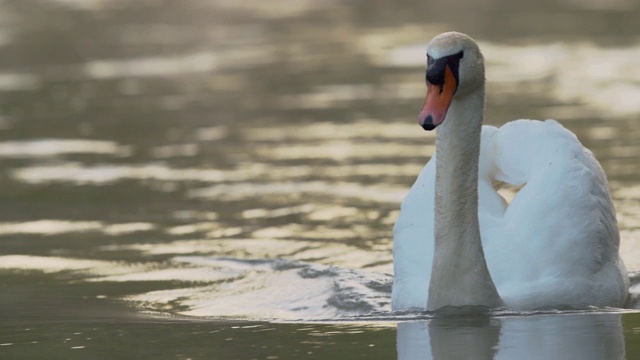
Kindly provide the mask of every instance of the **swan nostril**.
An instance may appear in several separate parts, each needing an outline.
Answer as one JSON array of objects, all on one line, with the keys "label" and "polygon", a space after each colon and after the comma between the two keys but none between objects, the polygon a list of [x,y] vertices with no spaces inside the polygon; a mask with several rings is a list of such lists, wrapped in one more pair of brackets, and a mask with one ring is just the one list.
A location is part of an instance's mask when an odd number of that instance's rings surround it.
[{"label": "swan nostril", "polygon": [[423,129],[429,131],[430,131],[436,128],[435,127],[434,125],[425,123],[425,124],[422,125]]},{"label": "swan nostril", "polygon": [[421,124],[424,130],[430,131],[434,129],[435,129],[436,126],[433,123],[433,119],[432,115],[428,115]]}]

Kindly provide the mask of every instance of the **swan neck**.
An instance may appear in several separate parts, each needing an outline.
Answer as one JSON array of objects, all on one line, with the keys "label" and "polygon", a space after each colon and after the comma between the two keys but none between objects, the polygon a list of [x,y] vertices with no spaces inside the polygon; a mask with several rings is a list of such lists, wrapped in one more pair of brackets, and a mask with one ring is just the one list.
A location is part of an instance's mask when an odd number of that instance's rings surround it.
[{"label": "swan neck", "polygon": [[[436,138],[436,152],[437,156],[436,171],[436,216],[444,217],[479,228],[477,215],[478,197],[478,173],[481,132],[484,108],[484,91],[478,91],[477,93],[460,99],[452,103],[446,120],[437,131]],[[447,223],[436,221],[436,228],[444,227]],[[450,230],[441,234],[441,237],[450,237]]]},{"label": "swan neck", "polygon": [[436,139],[436,155],[435,238],[434,260],[429,292],[428,309],[434,310],[447,305],[461,306],[466,305],[483,305],[498,308],[502,303],[487,268],[482,246],[478,216],[478,170],[482,124],[484,108],[484,87],[463,97],[454,99],[443,123],[437,130]]}]

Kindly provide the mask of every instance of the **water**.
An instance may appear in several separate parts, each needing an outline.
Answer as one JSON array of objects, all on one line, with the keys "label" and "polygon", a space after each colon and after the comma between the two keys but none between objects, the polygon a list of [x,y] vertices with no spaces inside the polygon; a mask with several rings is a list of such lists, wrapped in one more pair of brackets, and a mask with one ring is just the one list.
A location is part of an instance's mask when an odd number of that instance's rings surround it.
[{"label": "water", "polygon": [[436,3],[417,1],[200,1],[8,0],[0,2],[0,354],[1,358],[214,358],[218,359],[349,358],[488,358],[631,359],[640,357],[640,316],[633,310],[525,313],[496,312],[491,316],[434,320],[430,314],[389,314],[392,230],[401,199],[434,149],[434,136],[421,131],[414,122],[424,97],[424,44],[435,34],[456,28],[478,39],[487,59],[488,97],[486,123],[496,125],[518,118],[557,118],[593,150],[609,176],[621,229],[622,256],[630,271],[640,271],[640,168],[638,164],[640,57],[640,7],[629,1],[586,1],[538,2],[526,5],[500,1],[480,6],[471,1]]}]

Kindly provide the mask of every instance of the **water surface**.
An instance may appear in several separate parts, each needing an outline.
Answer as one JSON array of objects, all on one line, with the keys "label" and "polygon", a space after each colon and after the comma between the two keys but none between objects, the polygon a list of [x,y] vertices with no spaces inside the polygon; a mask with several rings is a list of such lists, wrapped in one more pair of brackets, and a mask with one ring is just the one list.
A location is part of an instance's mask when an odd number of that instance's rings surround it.
[{"label": "water surface", "polygon": [[304,358],[525,358],[638,358],[640,319],[633,310],[541,313],[496,313],[489,317],[444,321],[425,314],[389,314],[392,263],[391,232],[402,198],[434,150],[434,135],[423,132],[414,122],[424,97],[424,47],[429,38],[446,29],[467,32],[479,41],[487,60],[488,93],[486,122],[495,126],[516,118],[558,119],[592,149],[607,172],[617,208],[622,240],[621,254],[630,271],[640,271],[640,167],[638,163],[640,62],[640,9],[634,2],[566,1],[521,5],[506,1],[442,3],[415,1],[258,1],[8,0],[0,2],[0,335],[2,358],[106,358],[121,357],[251,359]]}]

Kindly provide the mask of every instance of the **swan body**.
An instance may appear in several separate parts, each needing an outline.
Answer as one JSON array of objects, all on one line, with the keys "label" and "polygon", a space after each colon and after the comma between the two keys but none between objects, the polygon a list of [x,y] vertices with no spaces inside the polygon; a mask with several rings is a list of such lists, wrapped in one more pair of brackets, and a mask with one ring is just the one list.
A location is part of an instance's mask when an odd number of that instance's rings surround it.
[{"label": "swan body", "polygon": [[[432,76],[436,85],[430,83],[428,67],[429,94],[419,121],[427,131],[436,127],[436,153],[423,169],[402,204],[400,214],[394,228],[394,281],[392,295],[392,309],[435,309],[447,305],[483,305],[516,309],[530,309],[559,306],[623,307],[628,295],[627,272],[619,256],[619,235],[615,213],[605,173],[591,152],[583,147],[575,135],[555,121],[516,120],[498,128],[482,125],[484,106],[484,65],[479,49],[470,37],[457,33],[444,33],[433,39],[428,48],[431,65],[442,67],[438,59],[451,58],[451,54],[463,54],[456,73],[450,70],[442,77]],[[504,183],[521,188],[509,205],[493,185]],[[445,96],[451,92],[449,103],[441,99],[430,100],[430,96]],[[448,89],[445,82],[456,79],[457,89]]]}]

